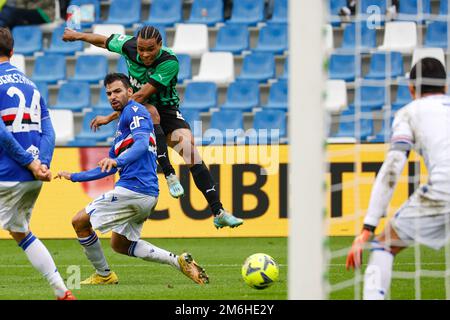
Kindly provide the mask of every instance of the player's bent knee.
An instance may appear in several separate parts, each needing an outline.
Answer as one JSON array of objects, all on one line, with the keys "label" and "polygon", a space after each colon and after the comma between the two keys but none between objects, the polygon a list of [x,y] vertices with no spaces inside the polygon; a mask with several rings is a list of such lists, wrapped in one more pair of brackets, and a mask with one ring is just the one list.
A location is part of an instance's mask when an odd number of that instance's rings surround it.
[{"label": "player's bent knee", "polygon": [[72,224],[73,228],[77,231],[79,231],[90,228],[89,217],[83,209],[82,211],[78,212],[72,219]]}]

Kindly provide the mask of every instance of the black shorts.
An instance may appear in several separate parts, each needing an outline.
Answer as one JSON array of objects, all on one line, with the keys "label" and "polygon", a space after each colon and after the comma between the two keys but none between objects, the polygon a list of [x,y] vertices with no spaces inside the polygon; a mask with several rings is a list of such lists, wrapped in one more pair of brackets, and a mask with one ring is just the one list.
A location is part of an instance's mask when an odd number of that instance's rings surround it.
[{"label": "black shorts", "polygon": [[191,129],[188,123],[186,122],[178,108],[174,106],[166,106],[164,107],[156,107],[157,110],[160,116],[160,124],[166,136],[174,131],[174,130],[182,128]]}]

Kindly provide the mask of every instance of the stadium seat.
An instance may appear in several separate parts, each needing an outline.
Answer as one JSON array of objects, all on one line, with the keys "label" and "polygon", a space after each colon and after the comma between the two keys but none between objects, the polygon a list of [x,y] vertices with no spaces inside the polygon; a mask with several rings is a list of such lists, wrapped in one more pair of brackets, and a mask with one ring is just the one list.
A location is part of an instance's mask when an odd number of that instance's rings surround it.
[{"label": "stadium seat", "polygon": [[397,88],[397,92],[396,99],[392,104],[392,111],[396,111],[412,101],[412,98],[409,89],[408,85],[399,85]]},{"label": "stadium seat", "polygon": [[386,11],[387,7],[387,0],[359,0],[360,4],[359,5],[360,9],[360,13],[364,15],[369,15],[374,13],[369,11],[370,7],[373,6],[377,7],[382,15],[384,15]]},{"label": "stadium seat", "polygon": [[347,95],[346,84],[344,80],[327,80],[326,85],[326,97],[325,104],[326,110],[332,112],[336,112],[342,110],[347,107],[348,103],[347,99]]},{"label": "stadium seat", "polygon": [[262,107],[266,108],[269,108],[287,110],[288,108],[288,82],[285,80],[278,80],[278,81],[274,83],[270,86],[268,99],[267,104]]},{"label": "stadium seat", "polygon": [[10,61],[11,65],[15,66],[18,70],[25,74],[26,72],[26,66],[25,59],[24,55],[14,53],[11,58]]},{"label": "stadium seat", "polygon": [[351,54],[331,54],[329,61],[329,79],[350,81],[354,81],[356,76],[360,76],[360,71],[356,72],[356,59],[355,55]]},{"label": "stadium seat", "polygon": [[[124,26],[119,24],[94,24],[92,27],[93,33],[102,35],[108,37],[113,34],[121,34],[125,35],[126,34]],[[84,51],[85,54],[92,54],[90,55],[100,54],[105,55],[111,57],[118,57],[118,54],[102,48],[97,47],[91,44],[89,47],[85,48]]]},{"label": "stadium seat", "polygon": [[417,26],[415,22],[405,21],[396,21],[394,22],[387,22],[385,26],[385,30],[383,43],[384,44],[377,49],[384,51],[398,51],[402,53],[411,53],[417,45]]},{"label": "stadium seat", "polygon": [[203,136],[203,144],[214,144],[235,143],[238,138],[242,138],[245,142],[244,126],[243,115],[240,110],[221,110],[216,112],[212,113],[211,117],[210,128],[206,130]]},{"label": "stadium seat", "polygon": [[100,4],[100,0],[71,0],[70,5],[76,5],[80,7],[81,21],[81,28],[90,28],[93,24],[101,22],[100,16],[101,10]]},{"label": "stadium seat", "polygon": [[438,59],[445,67],[446,65],[446,60],[444,50],[441,48],[415,48],[413,54],[412,58],[411,67],[412,67],[420,60],[426,57],[432,57]]},{"label": "stadium seat", "polygon": [[[287,129],[286,112],[282,110],[265,109],[254,113],[253,127],[256,131],[258,144],[264,144],[278,142],[287,135]],[[252,137],[250,137],[249,142],[252,143]]]},{"label": "stadium seat", "polygon": [[440,15],[447,16],[448,12],[448,0],[441,0],[440,2],[439,13]]},{"label": "stadium seat", "polygon": [[[368,74],[364,77],[367,79],[383,79],[383,80],[387,78],[392,79],[404,75],[403,60],[402,54],[399,52],[378,52],[371,55],[370,67]],[[389,70],[386,69],[389,68]]]},{"label": "stadium seat", "polygon": [[241,54],[245,50],[249,50],[249,33],[248,28],[244,28],[237,24],[227,24],[220,28],[218,31],[216,39],[216,46],[210,50],[213,51],[228,51],[234,54]]},{"label": "stadium seat", "polygon": [[428,18],[431,13],[431,5],[430,0],[400,0],[399,4],[397,19],[399,20],[410,21],[422,22]]},{"label": "stadium seat", "polygon": [[104,87],[103,86],[100,90],[99,94],[99,98],[97,102],[93,107],[93,110],[105,109],[111,111],[112,113],[112,108],[109,102],[107,95],[106,96],[106,91]]},{"label": "stadium seat", "polygon": [[[167,39],[166,26],[164,25],[151,24],[151,26],[155,27],[159,31],[162,38],[162,40],[163,46],[167,46]],[[148,25],[150,25],[147,23],[143,23],[145,24],[139,25],[135,28],[134,36],[138,37],[137,36],[139,31],[140,31],[143,26]]]},{"label": "stadium seat", "polygon": [[383,119],[381,122],[381,128],[377,131],[379,132],[375,132],[373,136],[368,136],[367,138],[367,142],[374,143],[388,143],[390,140],[392,123],[394,119],[392,115],[389,119]]},{"label": "stadium seat", "polygon": [[186,122],[190,125],[192,134],[193,134],[195,140],[197,141],[201,141],[202,134],[203,128],[202,129],[201,114],[200,116],[201,111],[196,109],[186,109],[181,111],[181,113]]},{"label": "stadium seat", "polygon": [[90,83],[95,83],[103,80],[105,76],[108,72],[108,62],[106,57],[102,55],[82,55],[77,58],[75,66],[75,76],[70,80],[81,81],[86,81]]},{"label": "stadium seat", "polygon": [[182,20],[182,0],[152,0],[150,8],[149,16],[146,23],[153,24],[163,25],[168,26],[172,26],[176,23],[180,23]]},{"label": "stadium seat", "polygon": [[55,133],[55,142],[56,146],[64,146],[70,141],[74,139],[74,117],[72,111],[68,110],[49,110],[50,117]]},{"label": "stadium seat", "polygon": [[328,0],[329,2],[329,12],[330,16],[329,20],[333,26],[339,26],[341,22],[341,20],[339,16],[339,12],[342,7],[347,5],[347,0]]},{"label": "stadium seat", "polygon": [[101,111],[97,110],[95,111],[87,112],[83,118],[82,127],[80,133],[76,136],[74,141],[69,144],[72,146],[79,146],[94,145],[98,142],[106,140],[113,137],[117,125],[117,121],[113,121],[108,124],[101,127],[101,130],[94,132],[90,129],[90,122],[98,115],[107,115],[112,112],[109,110],[105,110]]},{"label": "stadium seat", "polygon": [[448,45],[448,23],[445,21],[431,21],[427,26],[425,37],[424,46],[427,47],[435,47],[440,48],[447,49]]},{"label": "stadium seat", "polygon": [[184,95],[184,100],[181,105],[182,110],[189,109],[196,109],[202,111],[206,111],[217,106],[218,95],[217,88],[216,84],[212,82],[191,82],[187,84]]},{"label": "stadium seat", "polygon": [[49,48],[44,51],[47,53],[55,53],[59,54],[72,55],[79,51],[83,51],[84,46],[82,41],[65,42],[62,39],[65,27],[59,27],[54,29],[52,34],[51,43]]},{"label": "stadium seat", "polygon": [[60,80],[64,80],[66,77],[66,61],[65,56],[61,55],[51,54],[42,56],[38,56],[35,61],[32,79],[34,82],[39,81],[43,81],[49,83],[55,83]]},{"label": "stadium seat", "polygon": [[384,82],[383,85],[364,84],[359,87],[355,88],[355,94],[354,103],[350,104],[348,109],[353,109],[358,111],[365,112],[376,110],[382,110],[383,106],[390,103],[390,101],[386,101],[386,90]]},{"label": "stadium seat", "polygon": [[287,57],[284,63],[283,69],[283,73],[280,77],[280,79],[288,79],[289,77],[289,60]]},{"label": "stadium seat", "polygon": [[119,0],[111,0],[110,4],[109,9],[108,17],[105,23],[110,24],[121,24],[127,27],[131,27],[133,24],[138,23],[141,19],[141,1]]},{"label": "stadium seat", "polygon": [[227,84],[234,81],[234,62],[233,55],[229,52],[207,52],[202,55],[200,63],[199,74],[193,77],[193,81],[210,81],[214,82],[218,84]]},{"label": "stadium seat", "polygon": [[209,26],[214,26],[216,23],[224,21],[224,12],[223,1],[211,0],[193,0],[192,6],[188,23],[201,23],[205,24]]},{"label": "stadium seat", "polygon": [[[354,52],[356,46],[362,51],[368,51],[371,49],[376,48],[376,30],[367,26],[367,23],[349,23],[345,28],[343,34],[343,41],[340,49],[349,51]],[[358,28],[359,34],[359,39],[356,38]],[[355,42],[358,41],[358,44]]]},{"label": "stadium seat", "polygon": [[35,84],[37,88],[37,89],[40,93],[42,98],[43,98],[46,103],[47,107],[49,104],[49,91],[47,83],[45,82],[36,81]]},{"label": "stadium seat", "polygon": [[282,54],[288,49],[288,45],[287,24],[268,24],[260,29],[257,44],[253,51],[258,52],[271,52],[275,54]]},{"label": "stadium seat", "polygon": [[175,34],[173,46],[172,50],[177,54],[183,53],[184,54],[188,54],[192,57],[200,58],[202,54],[208,51],[209,47],[208,38],[208,29],[206,25],[202,24],[177,24],[175,30]]},{"label": "stadium seat", "polygon": [[56,105],[50,107],[56,109],[65,109],[70,110],[74,112],[81,112],[85,108],[90,107],[90,88],[88,82],[68,82],[61,85],[57,97]]},{"label": "stadium seat", "polygon": [[220,107],[228,109],[239,109],[243,111],[251,111],[253,107],[257,107],[260,103],[260,99],[259,86],[258,82],[254,81],[235,81],[228,86],[226,98],[225,103]]},{"label": "stadium seat", "polygon": [[273,53],[257,52],[245,56],[243,60],[243,63],[240,75],[239,74],[238,80],[255,80],[260,82],[264,82],[271,78],[275,78],[275,61]]},{"label": "stadium seat", "polygon": [[180,54],[176,56],[179,62],[178,83],[183,83],[184,80],[191,79],[192,77],[192,72],[191,59],[189,55],[184,54]]},{"label": "stadium seat", "polygon": [[26,56],[34,55],[34,53],[42,50],[42,32],[39,26],[17,26],[13,28],[12,33],[14,40],[14,52],[18,54],[22,54]]},{"label": "stadium seat", "polygon": [[264,20],[264,6],[265,0],[240,0],[238,1],[234,1],[232,9],[231,18],[228,22],[231,23],[235,23],[251,25],[255,25],[259,22]]},{"label": "stadium seat", "polygon": [[124,57],[122,56],[118,59],[117,63],[116,70],[118,73],[122,73],[126,75],[128,75],[128,70],[126,61]]},{"label": "stadium seat", "polygon": [[274,0],[272,17],[267,21],[270,23],[288,23],[288,13],[287,15],[288,7],[288,0]]},{"label": "stadium seat", "polygon": [[373,135],[373,121],[371,113],[362,113],[358,114],[359,122],[359,134],[356,134],[355,121],[356,117],[355,113],[353,109],[349,109],[342,112],[340,116],[339,126],[337,132],[331,135],[334,138],[353,138],[359,141],[366,141],[367,137]]}]

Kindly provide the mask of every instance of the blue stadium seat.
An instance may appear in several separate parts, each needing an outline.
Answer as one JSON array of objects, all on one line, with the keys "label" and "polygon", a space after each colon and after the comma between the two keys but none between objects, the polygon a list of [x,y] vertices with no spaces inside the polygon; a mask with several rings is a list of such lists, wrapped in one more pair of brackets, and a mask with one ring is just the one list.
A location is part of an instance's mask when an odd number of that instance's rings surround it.
[{"label": "blue stadium seat", "polygon": [[241,73],[238,78],[238,80],[253,80],[261,82],[264,82],[271,78],[275,78],[275,61],[273,53],[256,52],[245,56],[243,62]]},{"label": "blue stadium seat", "polygon": [[288,0],[274,0],[272,17],[268,20],[268,22],[273,23],[288,23],[288,13],[287,15],[288,7]]},{"label": "blue stadium seat", "polygon": [[196,110],[206,111],[217,106],[218,93],[217,92],[217,85],[212,82],[191,82],[187,84],[184,96],[184,100],[181,106],[182,109],[198,109]]},{"label": "blue stadium seat", "polygon": [[192,77],[192,72],[191,59],[189,55],[185,54],[179,54],[178,53],[177,58],[179,62],[178,83],[183,83],[184,80],[191,79]]},{"label": "blue stadium seat", "polygon": [[399,85],[397,89],[397,94],[396,99],[392,104],[392,111],[396,111],[412,101],[412,99],[411,94],[410,94],[408,85]]},{"label": "blue stadium seat", "polygon": [[122,73],[126,75],[128,75],[127,63],[126,62],[125,58],[122,56],[121,55],[117,62],[116,70],[118,73]]},{"label": "blue stadium seat", "polygon": [[50,47],[44,51],[47,53],[54,53],[59,54],[72,55],[79,51],[83,51],[84,46],[82,41],[66,42],[62,40],[62,36],[64,32],[65,27],[63,26],[57,28],[53,30]]},{"label": "blue stadium seat", "polygon": [[[365,77],[367,79],[384,79],[388,78],[392,79],[397,77],[404,76],[403,59],[401,52],[378,52],[373,54],[372,53],[369,72]],[[390,62],[390,70],[386,70],[389,64]],[[390,58],[387,56],[390,55]]]},{"label": "blue stadium seat", "polygon": [[249,50],[249,33],[248,28],[244,28],[238,24],[227,24],[218,30],[216,41],[216,46],[210,50],[213,51],[228,51],[234,54],[240,54],[244,50]]},{"label": "blue stadium seat", "polygon": [[359,76],[360,72],[356,73],[356,69],[355,65],[356,63],[356,59],[355,55],[351,54],[331,54],[329,61],[329,79],[335,79],[349,81],[354,81],[356,76]]},{"label": "blue stadium seat", "polygon": [[50,108],[57,109],[66,109],[70,110],[74,112],[81,112],[85,108],[90,107],[90,97],[91,99],[89,83],[85,82],[77,82],[73,81],[62,84],[59,90],[57,97],[56,105]]},{"label": "blue stadium seat", "polygon": [[338,131],[330,136],[337,138],[348,137],[357,139],[357,141],[366,141],[368,137],[373,135],[373,121],[371,113],[359,113],[359,135],[356,134],[355,121],[355,113],[353,109],[349,109],[342,112],[340,116]]},{"label": "blue stadium seat", "polygon": [[386,89],[384,84],[379,86],[373,85],[363,85],[355,89],[355,94],[354,103],[349,106],[349,109],[359,110],[357,105],[358,103],[360,107],[360,111],[364,112],[369,111],[377,110],[381,110],[383,106],[390,103],[390,101],[386,101]]},{"label": "blue stadium seat", "polygon": [[111,112],[112,112],[112,108],[109,102],[108,98],[106,94],[106,91],[104,87],[103,86],[100,90],[98,102],[93,106],[94,111],[95,110],[100,110],[105,109],[103,110],[108,110]]},{"label": "blue stadium seat", "polygon": [[39,26],[17,26],[12,30],[12,34],[14,39],[14,52],[17,54],[22,54],[28,56],[32,55],[36,52],[42,50],[42,32]]},{"label": "blue stadium seat", "polygon": [[375,132],[373,136],[369,136],[367,137],[367,141],[371,143],[387,143],[390,141],[392,124],[394,117],[392,116],[388,119],[383,119],[381,123],[381,128],[376,132]]},{"label": "blue stadium seat", "polygon": [[446,49],[448,46],[448,41],[447,37],[448,33],[448,25],[446,21],[433,21],[428,24],[426,33],[425,38],[424,47],[436,47]]},{"label": "blue stadium seat", "polygon": [[[431,12],[431,5],[430,0],[401,0],[399,3],[398,13],[397,20],[411,21],[422,22],[427,19]],[[419,11],[419,1],[421,2],[421,11]],[[418,16],[421,12],[424,16],[420,17]]]},{"label": "blue stadium seat", "polygon": [[269,90],[269,93],[268,100],[267,104],[262,107],[266,108],[270,108],[286,110],[288,109],[288,81],[286,80],[278,80],[278,81],[272,84]]},{"label": "blue stadium seat", "polygon": [[222,105],[222,108],[233,109],[239,109],[243,111],[251,111],[253,108],[258,106],[260,101],[259,86],[258,82],[254,81],[244,81],[236,81],[232,83],[228,86],[225,104]]},{"label": "blue stadium seat", "polygon": [[197,23],[206,24],[209,26],[214,26],[216,23],[224,21],[224,14],[223,1],[211,0],[194,0],[192,6],[189,20],[186,22],[191,23]]},{"label": "blue stadium seat", "polygon": [[356,35],[357,35],[356,31],[357,27],[360,32],[360,39],[358,39],[359,43],[357,44],[360,50],[367,51],[371,49],[376,48],[376,30],[368,27],[366,23],[359,23],[358,25],[355,23],[349,23],[345,28],[343,34],[343,40],[342,44],[341,49],[350,51],[354,52],[356,45],[356,40],[357,42]]},{"label": "blue stadium seat", "polygon": [[33,81],[43,81],[49,83],[55,83],[66,78],[66,61],[65,56],[61,55],[52,54],[48,54],[43,56],[39,56],[36,58],[32,78]]},{"label": "blue stadium seat", "polygon": [[264,20],[264,8],[265,0],[240,0],[238,1],[234,1],[231,16],[229,23],[235,23],[251,25],[255,25],[259,22]]},{"label": "blue stadium seat", "polygon": [[342,7],[347,5],[347,0],[329,0],[329,14],[331,15],[330,20],[332,26],[339,26],[341,22],[341,20],[339,16],[339,12]]},{"label": "blue stadium seat", "polygon": [[448,14],[448,0],[442,0],[440,1],[439,14],[445,16]]},{"label": "blue stadium seat", "polygon": [[[167,46],[167,39],[166,26],[162,24],[161,25],[155,24],[151,24],[151,26],[155,27],[160,32],[162,39],[163,46]],[[148,25],[150,24],[146,23],[143,23],[145,24],[140,25],[135,29],[134,36],[136,36],[137,38],[138,33],[143,26]]]},{"label": "blue stadium seat", "polygon": [[383,17],[385,13],[387,8],[387,1],[385,0],[360,0],[360,13],[367,16],[367,15],[371,15],[374,13],[370,11],[369,12],[369,7],[373,6],[377,7],[377,8]]},{"label": "blue stadium seat", "polygon": [[90,28],[94,24],[102,22],[100,16],[101,11],[100,0],[71,0],[70,5],[76,5],[80,7],[81,13],[81,28]]},{"label": "blue stadium seat", "polygon": [[77,58],[75,66],[75,76],[70,80],[81,81],[86,81],[92,83],[98,82],[104,79],[105,76],[108,72],[108,62],[106,57],[102,55],[82,55]]},{"label": "blue stadium seat", "polygon": [[283,69],[283,73],[280,77],[280,79],[284,79],[285,80],[289,78],[289,60],[290,59],[286,58]]},{"label": "blue stadium seat", "polygon": [[50,101],[49,100],[49,91],[48,86],[46,82],[37,81],[35,84],[42,97],[46,103],[47,107],[48,106]]},{"label": "blue stadium seat", "polygon": [[203,127],[202,129],[201,116],[201,111],[196,109],[186,109],[181,111],[181,113],[186,122],[190,125],[191,131],[195,139],[201,141],[202,133]]},{"label": "blue stadium seat", "polygon": [[109,11],[108,18],[104,23],[111,24],[121,24],[127,27],[131,27],[133,24],[138,23],[141,19],[141,1],[123,0],[111,0]]},{"label": "blue stadium seat", "polygon": [[[244,126],[243,115],[240,110],[221,110],[211,114],[210,129],[216,129],[214,130],[207,130],[203,137],[203,144],[215,144],[234,143],[240,137],[244,138]],[[236,130],[238,130],[238,135],[236,135]]]},{"label": "blue stadium seat", "polygon": [[[257,131],[257,144],[265,144],[273,142],[279,142],[281,137],[282,138],[286,137],[287,133],[286,116],[286,112],[282,110],[264,109],[259,111],[254,114],[253,124],[253,128]],[[249,142],[252,143],[252,139],[254,141],[253,137],[249,137]],[[278,134],[270,130],[279,130]]]},{"label": "blue stadium seat", "polygon": [[146,22],[150,24],[156,24],[160,25],[171,26],[182,21],[182,0],[152,0],[150,9],[149,16]]},{"label": "blue stadium seat", "polygon": [[269,24],[265,26],[260,29],[259,34],[257,45],[253,50],[256,52],[271,52],[275,54],[281,54],[288,49],[288,43],[287,24],[277,24]]},{"label": "blue stadium seat", "polygon": [[116,129],[117,121],[113,121],[108,124],[101,127],[101,129],[95,132],[91,131],[90,126],[90,122],[98,115],[108,115],[112,110],[105,110],[101,111],[97,110],[95,111],[87,112],[84,116],[82,124],[81,132],[75,137],[74,141],[69,143],[69,145],[74,146],[83,146],[94,145],[98,142],[107,140],[108,138],[112,138]]}]

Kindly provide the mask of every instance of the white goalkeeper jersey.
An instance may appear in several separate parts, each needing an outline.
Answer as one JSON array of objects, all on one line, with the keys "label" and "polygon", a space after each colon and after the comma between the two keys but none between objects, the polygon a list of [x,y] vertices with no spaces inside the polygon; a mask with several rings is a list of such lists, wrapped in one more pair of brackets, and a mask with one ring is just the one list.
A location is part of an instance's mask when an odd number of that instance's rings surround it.
[{"label": "white goalkeeper jersey", "polygon": [[407,105],[397,112],[393,123],[391,143],[393,146],[397,144],[405,144],[409,145],[424,158],[428,173],[428,180],[427,185],[421,188],[427,198],[434,200],[450,201],[450,96],[444,95],[432,95],[415,100]]}]

